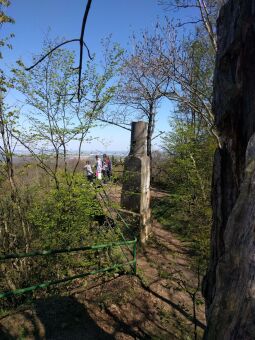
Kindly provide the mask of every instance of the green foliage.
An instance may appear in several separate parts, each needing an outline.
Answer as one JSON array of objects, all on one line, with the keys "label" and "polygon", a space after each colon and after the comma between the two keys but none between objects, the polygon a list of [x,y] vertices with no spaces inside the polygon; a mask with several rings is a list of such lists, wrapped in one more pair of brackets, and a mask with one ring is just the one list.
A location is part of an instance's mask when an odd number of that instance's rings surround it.
[{"label": "green foliage", "polygon": [[[19,185],[19,195],[20,201],[18,205],[12,200],[9,181],[3,179],[1,183],[0,200],[0,227],[2,232],[0,242],[1,253],[12,253],[33,252],[33,250],[64,249],[89,245],[103,244],[122,240],[121,221],[113,229],[107,225],[101,225],[100,219],[105,213],[101,206],[100,193],[101,187],[97,188],[85,179],[83,173],[76,173],[71,186],[65,182],[65,170],[58,171],[59,188],[55,189],[54,182],[33,164],[20,165],[16,172],[16,179]],[[107,267],[127,261],[126,250],[117,247],[102,249],[33,257],[4,261],[1,266],[0,292],[21,288],[51,280],[55,280]],[[30,294],[0,301],[3,307],[12,307],[34,296],[44,296],[51,292],[60,292],[64,286],[54,286],[46,291],[40,290]],[[20,223],[20,212],[21,207],[23,219],[25,221],[26,239]],[[130,270],[130,266],[124,266],[123,272]]]},{"label": "green foliage", "polygon": [[191,124],[176,120],[173,131],[163,138],[165,149],[168,155],[166,160],[161,163],[161,167],[165,170],[164,175],[161,179],[161,185],[166,189],[169,195],[153,202],[153,208],[154,216],[158,218],[162,224],[171,230],[179,234],[182,239],[190,243],[192,250],[195,259],[199,261],[201,266],[205,268],[209,250],[209,234],[211,223],[211,216],[210,195],[213,155],[215,147],[215,143],[213,139],[206,131]]},{"label": "green foliage", "polygon": [[[10,5],[10,1],[6,0],[0,0],[0,28],[2,28],[2,25],[8,23],[14,23],[14,22],[13,18],[9,17],[2,9],[3,5],[5,7],[9,7]],[[10,38],[13,38],[14,36],[13,34],[9,34],[11,35],[7,37],[1,37],[0,40],[0,49],[1,47],[0,56],[0,60],[3,58],[2,51],[4,47],[7,47],[8,49],[12,49],[12,45],[10,43]],[[9,85],[11,85],[7,79],[2,69],[0,67],[0,95],[2,91],[3,92],[6,92],[6,88],[11,86]],[[0,98],[1,100],[1,95]]]},{"label": "green foliage", "polygon": [[[158,184],[169,192],[169,196],[154,202],[154,213],[166,227],[179,234],[182,239],[190,243],[196,266],[199,264],[200,268],[204,270],[206,266],[209,253],[209,244],[212,212],[210,199],[213,158],[214,151],[219,137],[214,125],[214,117],[211,106],[212,100],[213,78],[215,59],[215,46],[214,41],[216,12],[218,7],[215,1],[207,1],[198,3],[196,14],[201,17],[205,5],[210,9],[206,21],[213,26],[207,26],[205,21],[198,20],[198,24],[193,25],[191,34],[185,34],[177,50],[178,40],[174,44],[174,48],[167,50],[173,59],[174,68],[171,75],[175,85],[171,93],[176,101],[176,119],[171,127],[171,132],[163,138],[164,147],[167,156],[165,161],[160,161],[162,171],[159,176]],[[167,2],[180,10],[186,9],[193,6],[186,1],[168,0]],[[167,58],[167,65],[171,64]],[[171,33],[171,24],[169,28]]]},{"label": "green foliage", "polygon": [[63,183],[58,191],[55,187],[49,191],[43,201],[35,199],[31,208],[28,214],[28,220],[31,227],[39,235],[37,247],[43,245],[44,248],[55,248],[88,244],[94,241],[90,229],[94,216],[102,214],[102,210],[99,205],[98,201],[95,198],[95,190],[86,182],[84,180],[82,176],[78,174],[75,178],[73,185],[70,188],[67,184]]},{"label": "green foliage", "polygon": [[[88,134],[91,127],[95,126],[95,120],[111,99],[116,88],[109,82],[114,75],[122,52],[118,45],[110,46],[109,41],[105,46],[105,64],[97,67],[95,59],[88,61],[82,75],[81,91],[83,96],[78,104],[74,98],[77,91],[77,72],[74,53],[63,49],[58,49],[30,71],[26,71],[22,60],[17,61],[17,68],[13,70],[13,84],[24,96],[27,107],[26,114],[22,109],[19,115],[27,117],[27,130],[18,130],[17,126],[19,117],[15,111],[10,112],[5,106],[0,95],[0,119],[2,143],[4,147],[0,151],[0,228],[1,232],[0,247],[2,253],[15,253],[46,249],[74,247],[115,241],[121,236],[112,232],[110,228],[99,227],[95,222],[95,216],[104,214],[97,196],[97,190],[86,181],[82,175],[77,173],[83,143],[90,138]],[[104,265],[108,266],[110,261],[118,261],[121,255],[120,250],[114,250],[109,256],[108,249],[95,252],[93,251],[52,256],[20,259],[4,263],[1,268],[0,291],[24,287],[44,281],[86,272]],[[17,142],[25,147],[30,153],[31,159],[26,158],[25,165],[12,162]],[[68,152],[70,145],[74,140],[78,145],[78,157],[71,161]],[[45,44],[42,53],[48,53],[53,44]],[[1,84],[7,87],[7,82],[2,73]],[[39,59],[36,55],[34,62]]]},{"label": "green foliage", "polygon": [[166,184],[168,189],[176,194],[185,195],[192,195],[194,199],[200,197],[204,199],[208,198],[210,194],[210,188],[212,160],[215,144],[213,140],[206,131],[192,124],[186,123],[183,121],[176,121],[173,126],[174,132],[170,133],[163,138],[164,143],[164,147],[170,157],[167,162],[171,168],[168,180]]},{"label": "green foliage", "polygon": [[[70,102],[70,94],[75,93],[76,89],[76,78],[77,74],[73,70],[75,62],[75,56],[73,52],[68,51],[60,49],[50,55],[47,60],[42,62],[35,68],[28,72],[24,68],[22,61],[17,61],[18,69],[13,69],[16,88],[23,93],[26,99],[26,103],[29,107],[31,111],[27,118],[30,120],[29,132],[26,137],[26,142],[32,142],[34,147],[39,143],[43,144],[50,149],[57,149],[62,150],[70,140],[74,139],[80,134],[88,128],[89,120],[86,116],[84,107],[80,108],[80,104]],[[42,53],[45,54],[49,51],[52,45],[45,44]],[[38,57],[34,57],[35,62]]]},{"label": "green foliage", "polygon": [[[22,112],[28,120],[27,128],[14,135],[18,140],[33,156],[49,176],[54,179],[56,188],[60,185],[57,174],[60,167],[60,162],[64,163],[66,184],[72,185],[73,177],[78,167],[80,158],[72,164],[72,172],[67,166],[71,143],[76,142],[78,156],[80,155],[84,143],[91,139],[90,129],[94,127],[97,119],[111,99],[115,91],[111,81],[115,74],[122,52],[117,45],[112,46],[106,43],[104,59],[105,63],[98,68],[95,58],[86,62],[81,79],[81,94],[79,103],[75,95],[78,91],[78,72],[75,64],[76,60],[74,52],[59,48],[52,52],[52,48],[57,45],[60,41],[46,42],[43,46],[42,54],[48,56],[28,72],[21,60],[17,61],[17,68],[13,70],[15,86],[23,95],[28,106],[26,113]],[[40,57],[36,56],[33,60],[35,64]]]}]

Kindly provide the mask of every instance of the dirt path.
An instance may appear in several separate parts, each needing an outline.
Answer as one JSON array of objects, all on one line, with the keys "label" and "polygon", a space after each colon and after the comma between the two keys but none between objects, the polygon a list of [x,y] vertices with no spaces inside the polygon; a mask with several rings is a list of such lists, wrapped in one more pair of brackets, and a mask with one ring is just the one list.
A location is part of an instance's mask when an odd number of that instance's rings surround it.
[{"label": "dirt path", "polygon": [[[140,278],[129,276],[119,276],[111,279],[97,286],[90,282],[91,287],[79,289],[71,293],[67,291],[67,296],[51,297],[45,300],[37,300],[32,308],[5,317],[0,320],[0,339],[6,339],[114,339],[192,339],[194,328],[191,298],[185,289],[185,284],[189,287],[191,282],[197,282],[194,273],[190,270],[187,250],[184,245],[171,234],[156,223],[154,227],[154,235],[145,249],[140,251],[138,255],[138,274]],[[201,336],[204,319],[203,306],[199,305],[197,313],[199,321],[198,332]]]},{"label": "dirt path", "polygon": [[[110,277],[101,279],[96,278],[80,281],[78,289],[72,290],[70,286],[66,288],[66,296],[57,296],[36,300],[31,307],[4,317],[0,318],[0,339],[17,339],[21,340],[40,339],[62,340],[95,339],[194,339],[194,313],[191,295],[196,289],[197,277],[191,270],[188,250],[185,244],[179,241],[175,236],[155,222],[153,226],[153,236],[144,249],[140,249],[138,253],[138,277],[126,275]],[[203,330],[205,322],[203,300],[198,292],[196,302],[197,328],[198,340],[202,337]]]}]

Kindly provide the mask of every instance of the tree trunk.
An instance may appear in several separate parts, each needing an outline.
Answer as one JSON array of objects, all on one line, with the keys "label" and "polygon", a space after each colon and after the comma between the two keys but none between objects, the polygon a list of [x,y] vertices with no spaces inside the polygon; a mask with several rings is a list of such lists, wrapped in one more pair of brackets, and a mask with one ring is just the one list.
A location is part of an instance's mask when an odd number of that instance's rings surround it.
[{"label": "tree trunk", "polygon": [[147,154],[150,158],[150,161],[152,158],[152,136],[154,131],[155,125],[155,116],[154,107],[153,103],[150,103],[149,107],[148,116],[148,124],[147,141]]},{"label": "tree trunk", "polygon": [[206,301],[208,327],[205,333],[205,339],[255,339],[255,226],[255,134],[255,62],[255,0],[230,0],[222,7],[218,21],[218,46],[214,84],[214,101],[213,108],[217,127],[222,139],[222,148],[217,150],[215,156],[213,174],[212,200],[213,210],[213,225],[211,239],[211,251],[209,267],[203,285],[203,290]]}]

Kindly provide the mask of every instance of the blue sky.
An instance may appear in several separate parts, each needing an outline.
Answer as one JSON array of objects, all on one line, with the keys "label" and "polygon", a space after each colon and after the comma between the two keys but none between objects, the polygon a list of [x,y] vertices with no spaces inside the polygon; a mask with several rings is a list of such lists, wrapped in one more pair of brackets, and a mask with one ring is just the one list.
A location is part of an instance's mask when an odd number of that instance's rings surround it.
[{"label": "blue sky", "polygon": [[[50,27],[50,36],[53,38],[58,36],[70,39],[79,37],[80,33],[81,22],[86,2],[85,0],[46,0],[42,1],[36,0],[13,0],[11,5],[8,9],[8,14],[15,19],[15,25],[5,25],[1,31],[1,35],[5,35],[12,32],[16,35],[12,42],[13,46],[13,50],[4,52],[4,63],[13,64],[17,59],[21,57],[27,65],[31,65],[31,58],[32,54],[39,54],[41,49],[42,43]],[[171,15],[158,5],[157,0],[93,0],[86,28],[85,39],[92,53],[100,54],[100,40],[112,33],[112,40],[120,43],[123,47],[128,48],[128,41],[133,32],[138,33],[145,29],[151,30],[158,19],[163,20],[166,15]],[[124,130],[110,126],[106,128],[94,128],[93,135],[105,140],[105,144],[96,141],[91,145],[86,146],[84,150],[128,150],[129,146],[130,134]],[[157,130],[168,130],[168,118],[173,109],[169,102],[163,102],[158,114]],[[9,99],[12,103],[17,95],[10,93]],[[156,140],[156,145],[160,142]]]}]

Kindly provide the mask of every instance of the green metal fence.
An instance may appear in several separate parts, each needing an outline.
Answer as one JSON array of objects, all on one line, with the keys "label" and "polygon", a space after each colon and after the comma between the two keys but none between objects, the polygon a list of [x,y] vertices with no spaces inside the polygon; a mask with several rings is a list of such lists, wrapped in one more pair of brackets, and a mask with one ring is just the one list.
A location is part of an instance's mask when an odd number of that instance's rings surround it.
[{"label": "green metal fence", "polygon": [[15,295],[23,294],[29,292],[37,290],[37,289],[46,288],[53,285],[57,285],[61,283],[68,282],[76,279],[85,277],[91,275],[112,271],[112,270],[122,268],[127,265],[131,266],[133,272],[136,276],[136,252],[137,240],[136,238],[133,240],[129,240],[104,244],[100,244],[96,245],[73,248],[58,249],[44,250],[35,251],[30,253],[8,254],[4,255],[0,255],[0,261],[6,261],[12,259],[40,256],[45,256],[64,253],[78,252],[92,250],[97,250],[107,248],[109,249],[112,248],[125,246],[128,247],[133,244],[133,260],[122,263],[115,264],[112,266],[80,274],[74,276],[66,277],[62,279],[52,281],[48,281],[41,283],[32,286],[14,290],[0,293],[0,299]]}]

